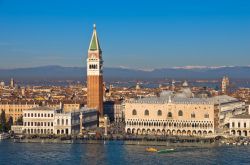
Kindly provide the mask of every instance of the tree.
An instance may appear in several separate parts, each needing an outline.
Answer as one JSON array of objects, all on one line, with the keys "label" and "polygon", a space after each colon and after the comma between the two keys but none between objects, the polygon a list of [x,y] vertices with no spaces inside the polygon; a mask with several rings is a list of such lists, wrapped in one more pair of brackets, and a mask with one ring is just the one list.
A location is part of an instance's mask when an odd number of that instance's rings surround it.
[{"label": "tree", "polygon": [[0,119],[0,131],[5,132],[6,132],[6,122],[5,111],[2,110],[1,112]]},{"label": "tree", "polygon": [[11,126],[13,125],[13,118],[14,117],[10,116],[8,122],[6,123],[6,127],[7,131],[10,130],[11,130]]},{"label": "tree", "polygon": [[18,117],[17,122],[16,120],[16,125],[23,125],[23,116],[21,115],[22,116]]}]

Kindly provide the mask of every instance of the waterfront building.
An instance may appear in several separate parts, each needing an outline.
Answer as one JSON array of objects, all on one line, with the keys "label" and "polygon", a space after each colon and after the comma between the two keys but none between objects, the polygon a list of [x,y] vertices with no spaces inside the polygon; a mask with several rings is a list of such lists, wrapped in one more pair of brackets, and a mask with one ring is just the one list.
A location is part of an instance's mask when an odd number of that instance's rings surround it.
[{"label": "waterfront building", "polygon": [[105,101],[104,104],[104,114],[108,116],[110,121],[114,121],[119,122],[124,121],[124,106],[123,101],[119,100],[115,100],[117,101]]},{"label": "waterfront building", "polygon": [[115,101],[114,108],[114,118],[115,122],[123,122],[125,117],[124,114],[125,105],[123,101]]},{"label": "waterfront building", "polygon": [[23,132],[26,134],[53,134],[54,132],[54,123],[55,113],[61,111],[60,109],[56,109],[48,107],[40,106],[42,107],[37,107],[30,109],[24,110],[23,113]]},{"label": "waterfront building", "polygon": [[[22,126],[23,133],[28,134],[42,134],[69,135],[78,135],[80,132],[80,125],[82,125],[85,130],[92,129],[96,128],[97,126],[98,121],[97,112],[95,109],[88,109],[84,107],[75,111],[67,112],[63,112],[62,109],[57,109],[45,106],[40,106],[42,107],[37,107],[23,111],[23,128]],[[82,115],[82,120],[80,120],[80,115]]]},{"label": "waterfront building", "polygon": [[[97,127],[98,123],[97,111],[94,109],[88,109],[85,107],[82,108],[74,111],[58,113],[55,114],[54,125],[54,134],[58,134],[65,135],[63,134],[70,135],[77,135],[81,132],[80,128],[81,129],[80,125],[82,125],[82,129],[87,130],[95,129]],[[82,118],[82,120],[80,120],[81,116]]]},{"label": "waterfront building", "polygon": [[61,135],[71,135],[71,134],[75,135],[79,134],[80,130],[80,121],[79,114],[80,116],[80,111],[75,112],[71,111],[72,112],[67,112],[57,113],[55,114],[54,123],[54,134]]},{"label": "waterfront building", "polygon": [[225,95],[213,97],[205,98],[200,98],[194,97],[194,94],[188,89],[186,81],[180,92],[176,93],[169,91],[163,91],[159,96],[155,96],[136,99],[130,99],[126,100],[125,105],[125,120],[126,126],[125,128],[127,133],[138,134],[168,135],[174,135],[185,136],[189,135],[198,136],[206,136],[208,135],[213,136],[220,132],[220,128],[226,123],[221,123],[220,118],[220,113],[222,109],[223,105],[227,105],[227,103],[231,103],[234,98]]},{"label": "waterfront building", "polygon": [[99,113],[99,117],[103,119],[103,68],[102,51],[100,47],[100,46],[96,30],[96,26],[94,25],[93,33],[92,36],[88,51],[87,66],[87,107],[97,109]]},{"label": "waterfront building", "polygon": [[86,107],[82,107],[80,110],[80,115],[82,118],[82,126],[83,132],[85,129],[85,131],[96,129],[98,125],[98,111],[95,109],[91,109]]},{"label": "waterfront building", "polygon": [[218,103],[218,107],[220,111],[220,118],[219,116],[220,122],[220,128],[228,128],[229,119],[235,116],[240,115],[246,113],[248,107],[247,106],[244,102],[232,97],[224,95],[220,96],[214,96],[215,100],[220,100],[216,103]]},{"label": "waterfront building", "polygon": [[240,136],[249,137],[250,135],[250,114],[240,114],[242,115],[238,115],[231,118],[229,120],[230,135],[235,136]]},{"label": "waterfront building", "polygon": [[229,78],[226,76],[224,76],[221,83],[221,89],[223,94],[227,94],[229,89],[228,90],[229,86]]},{"label": "waterfront building", "polygon": [[226,133],[228,133],[232,136],[240,136],[249,137],[250,135],[250,105],[248,105],[248,111],[246,113],[233,116],[229,118],[229,132]]}]

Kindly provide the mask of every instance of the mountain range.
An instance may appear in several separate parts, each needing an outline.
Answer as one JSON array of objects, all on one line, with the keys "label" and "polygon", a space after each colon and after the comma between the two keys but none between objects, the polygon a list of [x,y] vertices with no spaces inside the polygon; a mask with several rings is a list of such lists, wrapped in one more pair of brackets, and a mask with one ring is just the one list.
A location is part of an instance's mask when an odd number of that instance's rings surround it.
[{"label": "mountain range", "polygon": [[[181,67],[165,68],[159,69],[145,70],[125,68],[104,68],[104,75],[105,79],[125,80],[132,79],[145,79],[143,80],[152,79],[163,79],[167,78],[174,79],[214,79],[221,78],[226,75],[231,78],[240,79],[250,79],[250,66],[228,66],[216,67],[190,66],[185,67]],[[5,69],[0,69],[0,79],[9,79],[12,77],[16,79],[22,79],[20,80],[31,79],[35,79],[39,80],[50,79],[48,80],[59,79],[65,80],[72,79],[80,80],[86,78],[86,67],[74,67],[52,66],[42,66],[40,67],[25,68]]]}]

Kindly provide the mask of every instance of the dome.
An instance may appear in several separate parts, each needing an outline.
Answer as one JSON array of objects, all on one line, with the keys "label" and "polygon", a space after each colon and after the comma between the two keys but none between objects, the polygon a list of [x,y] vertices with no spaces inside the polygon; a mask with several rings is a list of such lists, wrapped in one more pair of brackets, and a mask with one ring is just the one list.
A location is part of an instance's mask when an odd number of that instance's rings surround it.
[{"label": "dome", "polygon": [[190,88],[183,88],[180,92],[175,95],[177,97],[185,98],[189,98],[193,97],[193,94]]},{"label": "dome", "polygon": [[189,86],[187,81],[185,80],[182,85],[184,87],[188,87]]}]

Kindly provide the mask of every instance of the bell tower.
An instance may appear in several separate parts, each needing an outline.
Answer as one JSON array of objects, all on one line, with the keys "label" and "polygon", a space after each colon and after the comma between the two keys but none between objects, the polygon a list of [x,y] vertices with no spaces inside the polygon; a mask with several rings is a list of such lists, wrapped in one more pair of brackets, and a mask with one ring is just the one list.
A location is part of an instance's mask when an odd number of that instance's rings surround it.
[{"label": "bell tower", "polygon": [[96,30],[96,25],[94,24],[93,28],[93,32],[88,51],[87,66],[87,104],[88,108],[94,108],[98,110],[100,119],[101,118],[103,118],[103,66],[102,53],[99,42]]}]

